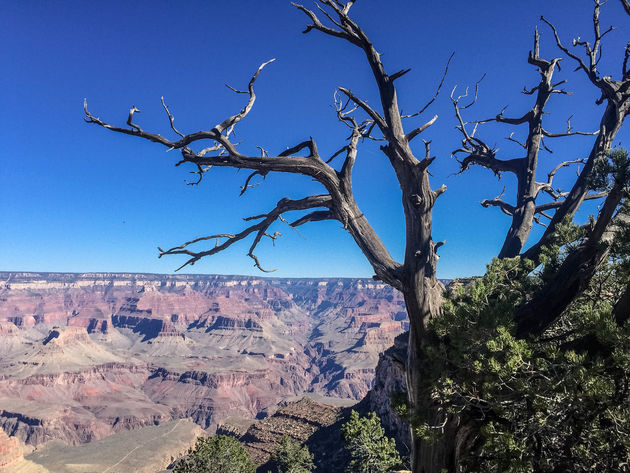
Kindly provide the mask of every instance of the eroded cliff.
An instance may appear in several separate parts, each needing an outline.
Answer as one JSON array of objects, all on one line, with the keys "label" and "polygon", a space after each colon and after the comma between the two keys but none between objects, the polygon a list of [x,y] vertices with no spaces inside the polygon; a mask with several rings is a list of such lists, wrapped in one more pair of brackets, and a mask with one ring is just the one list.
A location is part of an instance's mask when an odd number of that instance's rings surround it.
[{"label": "eroded cliff", "polygon": [[344,279],[274,279],[220,276],[120,274],[0,273],[0,428],[30,445],[41,445],[56,438],[71,446],[93,441],[119,432],[188,417],[212,433],[218,422],[229,416],[253,417],[285,398],[309,391],[360,400],[372,386],[379,353],[392,344],[394,337],[407,328],[402,298],[392,288],[370,280]]}]

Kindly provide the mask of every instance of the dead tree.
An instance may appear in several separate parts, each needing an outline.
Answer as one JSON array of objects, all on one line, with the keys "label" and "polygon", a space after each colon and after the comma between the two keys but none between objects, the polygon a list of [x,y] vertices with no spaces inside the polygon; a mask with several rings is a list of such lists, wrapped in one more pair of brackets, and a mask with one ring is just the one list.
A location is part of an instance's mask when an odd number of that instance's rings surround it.
[{"label": "dead tree", "polygon": [[[537,93],[534,107],[520,118],[505,118],[502,111],[494,119],[466,123],[462,117],[462,111],[473,105],[477,97],[477,85],[474,98],[465,106],[460,105],[461,97],[451,97],[459,124],[458,128],[463,135],[462,145],[454,154],[466,153],[461,162],[460,173],[474,163],[487,168],[499,175],[503,172],[511,172],[517,177],[516,204],[512,205],[501,199],[503,193],[495,199],[482,201],[484,207],[498,207],[512,218],[512,223],[498,257],[510,257],[519,256],[538,262],[543,247],[551,242],[560,224],[573,218],[583,201],[604,198],[596,223],[592,226],[580,247],[565,260],[555,276],[526,304],[518,310],[516,317],[518,335],[522,337],[539,334],[552,324],[586,286],[607,254],[607,242],[611,237],[609,227],[621,202],[626,183],[618,183],[605,192],[591,192],[589,184],[596,161],[605,157],[630,110],[630,41],[625,49],[619,79],[615,80],[610,76],[601,76],[597,68],[601,55],[602,40],[614,27],[602,31],[600,25],[600,13],[605,1],[594,0],[593,26],[594,38],[592,43],[578,38],[573,40],[573,47],[584,48],[586,61],[563,45],[558,32],[554,25],[542,16],[541,20],[549,26],[558,48],[577,64],[577,69],[585,73],[589,81],[599,89],[601,95],[596,105],[606,104],[600,123],[599,130],[593,133],[573,131],[569,120],[566,133],[551,133],[543,127],[544,108],[553,93],[567,93],[558,87],[566,81],[553,83],[552,76],[561,58],[549,60],[541,59],[539,51],[539,33],[535,33],[533,50],[529,55],[528,62],[539,69],[541,82],[531,90],[523,90],[527,94]],[[536,182],[539,151],[547,148],[543,139],[588,134],[596,135],[587,159],[581,160],[570,160],[559,163],[548,175],[546,182]],[[525,143],[520,143],[510,135],[508,139],[517,142],[525,151],[525,157],[506,160],[496,158],[496,152],[477,136],[479,125],[491,121],[513,125],[528,124],[528,135]],[[565,193],[553,188],[553,179],[560,168],[579,163],[583,166],[570,191]],[[523,251],[534,222],[540,222],[540,216],[549,219],[542,237],[527,250]],[[536,200],[542,192],[552,197],[550,202],[537,204]],[[626,12],[630,13],[627,0],[621,0]]]},{"label": "dead tree", "polygon": [[[195,239],[176,247],[160,251],[160,255],[184,254],[189,257],[183,266],[191,265],[202,258],[215,254],[248,237],[254,237],[248,253],[258,269],[264,270],[255,253],[257,246],[264,237],[275,239],[277,235],[269,233],[270,225],[291,211],[310,211],[290,224],[295,227],[314,221],[337,220],[347,230],[372,266],[376,279],[383,281],[403,292],[410,321],[410,337],[408,367],[409,398],[413,406],[427,405],[420,397],[421,385],[419,370],[422,349],[428,342],[427,327],[429,320],[439,314],[443,289],[436,277],[437,249],[441,243],[434,243],[431,236],[433,207],[437,198],[446,190],[445,185],[435,190],[430,187],[428,168],[435,158],[431,155],[429,141],[424,142],[424,156],[416,157],[409,144],[436,121],[437,115],[408,131],[403,127],[403,115],[399,107],[395,81],[408,73],[409,68],[388,74],[381,60],[381,56],[365,33],[348,15],[354,1],[319,0],[317,13],[298,4],[293,4],[311,20],[303,33],[314,30],[344,40],[361,50],[371,69],[380,97],[380,109],[374,108],[348,88],[339,87],[336,99],[337,118],[352,132],[349,141],[327,159],[321,155],[315,140],[311,138],[273,156],[261,149],[261,156],[249,156],[240,152],[230,136],[235,126],[248,115],[256,99],[254,84],[262,70],[271,60],[261,65],[250,81],[246,91],[234,91],[248,95],[248,100],[242,111],[225,119],[209,130],[185,134],[175,128],[173,116],[163,101],[163,106],[173,131],[180,137],[173,141],[158,134],[145,131],[133,121],[137,108],[131,107],[125,127],[112,126],[89,112],[85,103],[86,121],[112,130],[158,143],[170,149],[180,150],[182,158],[176,165],[187,163],[195,166],[200,181],[213,166],[252,170],[241,190],[246,191],[255,176],[264,176],[270,172],[291,173],[309,177],[321,184],[325,193],[297,200],[283,199],[268,213],[246,218],[246,222],[256,222],[240,232],[233,234],[221,233]],[[383,141],[381,149],[393,168],[400,184],[406,225],[406,248],[403,262],[395,261],[355,201],[352,186],[352,173],[361,140],[372,137],[376,132]],[[453,455],[441,447],[426,447],[433,451],[422,460],[416,453],[413,460],[415,471],[438,471],[452,466]],[[421,116],[435,100],[443,82],[443,78],[434,97],[413,116]],[[216,241],[214,246],[204,249],[193,249],[195,244]],[[342,160],[340,167],[333,167],[333,161],[341,156]],[[361,112],[366,117],[361,121],[355,117],[355,112]],[[413,452],[420,452],[419,445],[414,445]],[[210,142],[204,149],[199,145],[203,142]]]},{"label": "dead tree", "polygon": [[[577,69],[583,71],[591,83],[598,88],[601,95],[597,101],[597,105],[605,104],[598,133],[583,167],[573,186],[557,209],[541,239],[522,254],[526,258],[537,261],[542,247],[550,241],[558,225],[568,218],[572,218],[588,194],[590,177],[597,160],[602,158],[610,150],[614,140],[622,125],[626,116],[630,113],[630,40],[626,47],[618,80],[613,79],[612,75],[602,76],[597,69],[601,54],[602,39],[614,29],[611,27],[602,32],[600,25],[600,11],[606,1],[594,0],[595,5],[593,17],[594,37],[592,44],[579,38],[573,39],[573,47],[583,47],[586,54],[586,61],[564,46],[554,25],[543,17],[541,18],[552,30],[558,48],[577,64]],[[627,12],[627,0],[621,0]]]},{"label": "dead tree", "polygon": [[[523,93],[529,95],[535,95],[536,99],[531,109],[518,118],[509,118],[503,115],[507,106],[494,118],[467,123],[462,116],[462,112],[473,105],[477,99],[479,83],[475,86],[475,95],[467,105],[459,105],[466,95],[455,97],[455,88],[450,96],[458,123],[458,129],[463,136],[461,146],[453,152],[454,157],[464,156],[460,161],[460,175],[472,165],[478,165],[490,170],[499,177],[506,172],[512,173],[517,181],[515,204],[510,204],[502,199],[505,190],[494,199],[481,201],[483,207],[496,207],[513,219],[498,256],[502,258],[519,256],[529,238],[534,222],[546,225],[539,219],[544,218],[552,219],[550,213],[561,207],[567,194],[554,187],[553,180],[560,169],[575,164],[584,164],[584,160],[574,159],[561,162],[549,172],[545,181],[536,181],[540,154],[544,150],[551,151],[545,143],[545,139],[582,135],[597,135],[598,132],[580,132],[572,129],[570,117],[567,121],[567,131],[554,133],[544,128],[545,107],[553,94],[567,94],[568,92],[559,87],[567,81],[563,80],[554,83],[553,76],[562,58],[544,59],[540,56],[540,36],[537,30],[534,35],[534,46],[528,57],[528,62],[537,68],[541,76],[539,84],[531,89],[524,88]],[[514,131],[506,138],[523,149],[524,156],[512,158],[497,158],[497,149],[490,146],[479,136],[480,125],[490,122],[496,122],[515,127],[526,125],[528,130],[526,140],[520,141],[514,137]],[[584,200],[596,199],[605,197],[606,193],[589,193],[584,196]],[[537,200],[543,193],[551,197],[552,201],[537,205]]]},{"label": "dead tree", "polygon": [[[253,238],[248,253],[257,268],[266,272],[255,253],[258,245],[264,238],[276,239],[279,234],[270,232],[271,225],[292,212],[303,212],[289,224],[296,227],[315,221],[336,220],[350,234],[373,268],[375,277],[401,291],[405,301],[410,323],[407,375],[408,396],[411,410],[429,412],[429,420],[444,433],[439,441],[425,441],[414,437],[412,447],[412,469],[414,473],[455,472],[468,427],[459,425],[459,419],[441,410],[427,394],[422,377],[423,350],[434,342],[429,325],[430,319],[439,316],[443,289],[436,277],[437,249],[442,245],[432,240],[432,212],[436,199],[447,189],[444,185],[435,190],[430,186],[428,168],[434,160],[429,141],[424,141],[423,155],[415,156],[410,144],[437,121],[436,115],[407,131],[402,119],[423,116],[440,92],[448,65],[434,95],[416,114],[403,115],[399,107],[395,82],[410,71],[405,69],[392,73],[387,72],[378,52],[366,34],[348,14],[355,1],[319,0],[316,11],[294,4],[310,21],[303,33],[315,30],[350,43],[362,52],[370,67],[379,93],[380,107],[374,107],[348,88],[339,87],[335,99],[337,119],[351,131],[348,141],[329,157],[322,156],[315,140],[310,138],[272,156],[261,146],[259,157],[242,153],[231,137],[234,127],[249,114],[256,99],[254,85],[261,72],[272,60],[261,65],[251,79],[246,91],[231,89],[248,97],[241,111],[220,121],[211,129],[184,134],[175,127],[173,115],[162,99],[162,104],[172,130],[179,138],[172,139],[144,130],[133,121],[137,108],[130,108],[126,127],[113,126],[90,113],[85,102],[86,121],[117,132],[148,140],[181,152],[181,159],[176,165],[188,164],[193,166],[200,182],[214,166],[251,170],[241,189],[245,193],[255,180],[272,172],[291,173],[313,179],[322,186],[323,192],[296,200],[283,198],[269,212],[245,218],[249,225],[238,233],[219,233],[195,239],[167,250],[160,249],[160,255],[187,255],[185,266],[222,251],[242,240]],[[541,192],[551,192],[553,176],[566,162],[558,166],[543,184],[535,181],[535,174],[520,179],[518,204],[512,207],[498,198],[487,205],[498,206],[514,218],[505,246],[505,255],[520,252],[537,214],[557,208],[549,227],[550,236],[557,220],[573,213],[588,193],[587,180],[593,160],[607,151],[628,110],[628,48],[621,82],[599,77],[595,68],[601,37],[597,21],[600,5],[596,2],[596,40],[594,47],[584,44],[592,58],[590,67],[559,45],[565,53],[579,62],[593,83],[601,88],[607,107],[592,155],[586,162],[580,178],[583,182],[547,209],[538,209],[532,201]],[[381,150],[394,170],[400,186],[406,227],[404,260],[400,263],[393,258],[355,201],[352,185],[352,173],[362,140],[371,138],[382,140]],[[543,137],[553,137],[542,126],[543,108],[560,84],[552,84],[553,73],[559,59],[548,61],[539,57],[537,36],[530,62],[541,70],[541,84],[530,92],[537,93],[536,106],[521,119],[507,119],[501,114],[493,120],[505,123],[528,123],[530,129],[526,157],[503,161],[496,158],[492,149],[475,136],[475,131],[469,132],[459,112],[458,99],[453,99],[464,138],[462,152],[469,153],[461,165],[481,164],[497,172],[525,173],[535,169]],[[612,199],[595,226],[592,242],[600,238],[610,219],[608,210],[615,207]],[[583,258],[594,258],[585,248]]]}]

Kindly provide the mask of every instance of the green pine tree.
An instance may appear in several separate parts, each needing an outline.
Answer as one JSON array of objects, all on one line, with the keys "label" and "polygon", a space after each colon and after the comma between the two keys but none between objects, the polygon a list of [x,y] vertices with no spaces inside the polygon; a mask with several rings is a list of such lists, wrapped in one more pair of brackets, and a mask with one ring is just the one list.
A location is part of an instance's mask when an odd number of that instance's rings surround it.
[{"label": "green pine tree", "polygon": [[173,469],[174,473],[255,473],[256,467],[249,455],[237,439],[229,436],[219,435],[205,438],[201,437],[197,439],[194,449],[190,449],[188,456],[180,460]]},{"label": "green pine tree", "polygon": [[278,473],[310,473],[314,470],[313,457],[307,446],[302,446],[297,442],[293,441],[289,436],[284,435],[281,439],[272,457],[272,461],[275,463]]},{"label": "green pine tree", "polygon": [[348,473],[387,473],[401,466],[402,462],[394,441],[386,436],[379,417],[373,411],[366,417],[360,418],[356,411],[352,411],[350,420],[342,426],[342,433],[345,443],[345,447],[348,451],[351,459],[347,469]]},{"label": "green pine tree", "polygon": [[[624,198],[611,229],[615,238],[607,243],[609,251],[590,283],[568,307],[559,319],[539,336],[522,339],[515,336],[514,313],[522,303],[561,268],[562,261],[582,244],[589,231],[568,223],[560,227],[555,241],[543,251],[540,268],[518,258],[493,261],[484,277],[450,295],[443,307],[443,315],[431,323],[441,343],[426,352],[429,369],[424,373],[427,387],[450,415],[456,415],[460,421],[474,427],[475,435],[464,440],[474,446],[460,464],[461,471],[470,473],[599,472],[621,473],[628,471],[630,456],[630,207],[627,185]],[[615,150],[598,164],[602,174],[596,186],[602,189],[619,181],[628,183],[630,175],[630,161],[625,150]],[[417,418],[410,418],[416,435],[427,439],[442,434],[430,420],[418,413]]]}]

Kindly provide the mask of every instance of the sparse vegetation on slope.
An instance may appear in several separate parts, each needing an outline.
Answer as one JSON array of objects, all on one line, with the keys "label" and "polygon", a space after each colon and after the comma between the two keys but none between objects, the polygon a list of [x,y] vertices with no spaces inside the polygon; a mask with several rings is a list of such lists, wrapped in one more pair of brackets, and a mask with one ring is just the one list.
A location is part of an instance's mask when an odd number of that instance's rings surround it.
[{"label": "sparse vegetation on slope", "polygon": [[367,417],[360,417],[356,411],[352,411],[349,421],[342,426],[342,433],[346,449],[349,453],[351,458],[346,471],[350,473],[388,473],[394,469],[402,466],[402,461],[396,447],[394,440],[386,436],[379,417],[373,411]]},{"label": "sparse vegetation on slope", "polygon": [[195,447],[189,451],[189,454],[178,462],[174,468],[174,473],[256,473],[256,468],[250,456],[237,439],[228,436],[220,435],[205,438],[203,437],[198,438]]},{"label": "sparse vegetation on slope", "polygon": [[307,447],[293,440],[288,435],[283,435],[272,457],[272,461],[276,464],[276,473],[310,473],[314,470],[313,456]]}]

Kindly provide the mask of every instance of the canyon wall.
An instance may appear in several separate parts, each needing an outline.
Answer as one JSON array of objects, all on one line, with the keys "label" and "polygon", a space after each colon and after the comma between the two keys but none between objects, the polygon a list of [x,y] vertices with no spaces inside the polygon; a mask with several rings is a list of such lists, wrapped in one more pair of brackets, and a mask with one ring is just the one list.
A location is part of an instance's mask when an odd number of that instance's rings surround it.
[{"label": "canyon wall", "polygon": [[20,273],[0,273],[0,428],[29,446],[39,446],[57,439],[68,445],[78,445],[132,429],[162,424],[176,419],[189,418],[212,434],[218,423],[229,416],[251,418],[261,416],[283,399],[307,392],[357,400],[363,398],[374,383],[374,369],[382,353],[408,325],[401,296],[389,286],[371,280],[353,279],[289,279],[200,275]]},{"label": "canyon wall", "polygon": [[399,402],[406,399],[406,368],[408,337],[408,331],[396,337],[393,345],[380,355],[375,374],[375,380],[372,388],[355,408],[364,415],[373,410],[379,416],[388,436],[395,438],[399,452],[404,455],[410,455],[411,439],[409,424],[398,415],[392,406],[392,398],[400,397]]}]

